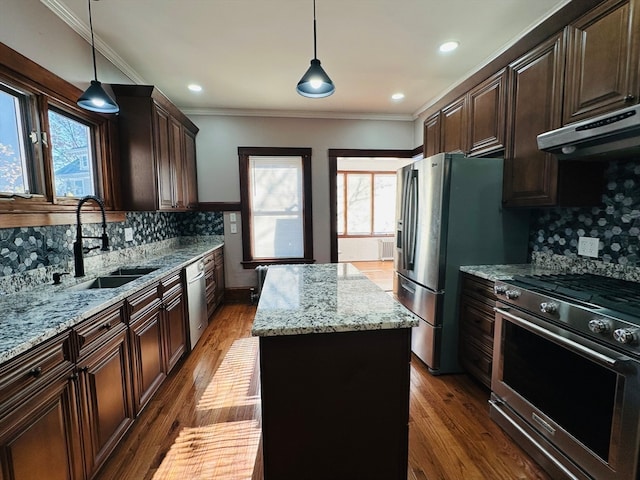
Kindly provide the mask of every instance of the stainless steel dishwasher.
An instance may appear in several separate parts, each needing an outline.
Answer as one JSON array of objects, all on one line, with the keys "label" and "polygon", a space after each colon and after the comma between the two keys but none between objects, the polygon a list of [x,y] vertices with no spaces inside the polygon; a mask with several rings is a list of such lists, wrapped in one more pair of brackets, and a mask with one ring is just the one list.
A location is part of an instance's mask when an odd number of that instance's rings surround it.
[{"label": "stainless steel dishwasher", "polygon": [[190,341],[190,347],[193,349],[204,331],[208,323],[207,315],[205,273],[204,261],[200,259],[186,267],[185,272],[187,291],[188,310]]}]

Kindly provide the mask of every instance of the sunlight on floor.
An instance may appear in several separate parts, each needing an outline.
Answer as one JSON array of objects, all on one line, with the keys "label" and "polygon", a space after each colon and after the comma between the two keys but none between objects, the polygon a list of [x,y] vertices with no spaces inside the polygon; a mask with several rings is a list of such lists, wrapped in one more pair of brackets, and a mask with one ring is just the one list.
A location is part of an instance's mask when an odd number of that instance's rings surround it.
[{"label": "sunlight on floor", "polygon": [[234,342],[204,392],[197,405],[200,427],[184,427],[179,433],[173,444],[154,475],[152,480],[251,480],[261,437],[261,427],[259,381],[259,375],[256,367],[258,355],[258,338],[242,338]]}]

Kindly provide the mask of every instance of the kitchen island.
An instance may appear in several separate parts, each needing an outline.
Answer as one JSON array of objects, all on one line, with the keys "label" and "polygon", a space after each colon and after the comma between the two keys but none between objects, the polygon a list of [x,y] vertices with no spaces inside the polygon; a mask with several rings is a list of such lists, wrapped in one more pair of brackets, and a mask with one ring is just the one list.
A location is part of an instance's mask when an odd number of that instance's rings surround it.
[{"label": "kitchen island", "polygon": [[260,337],[260,356],[264,474],[264,480],[315,479],[407,480],[410,353],[411,328],[419,323],[417,318],[350,264],[328,264],[324,265],[290,265],[269,267],[256,314],[252,334]]}]

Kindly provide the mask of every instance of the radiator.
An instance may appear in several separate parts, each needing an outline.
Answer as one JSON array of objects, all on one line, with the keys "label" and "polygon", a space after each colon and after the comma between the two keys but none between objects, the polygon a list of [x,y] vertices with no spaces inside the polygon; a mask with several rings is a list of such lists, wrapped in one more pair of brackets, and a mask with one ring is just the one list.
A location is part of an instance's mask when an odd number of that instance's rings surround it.
[{"label": "radiator", "polygon": [[394,243],[393,239],[385,240],[379,240],[379,260],[393,260],[394,252]]},{"label": "radiator", "polygon": [[255,304],[259,300],[264,282],[267,274],[268,266],[266,265],[260,265],[255,268],[257,280],[257,285],[255,289],[251,289],[251,302]]}]

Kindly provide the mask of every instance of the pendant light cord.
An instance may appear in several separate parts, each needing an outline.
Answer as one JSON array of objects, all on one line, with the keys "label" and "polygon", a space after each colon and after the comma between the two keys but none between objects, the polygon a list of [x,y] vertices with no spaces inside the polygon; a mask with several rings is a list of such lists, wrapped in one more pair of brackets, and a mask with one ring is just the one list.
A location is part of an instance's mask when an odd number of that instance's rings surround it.
[{"label": "pendant light cord", "polygon": [[89,21],[91,37],[92,56],[93,60],[94,77],[95,81],[97,81],[97,77],[96,56],[95,51],[94,36],[92,23],[91,0],[88,0],[89,16]]},{"label": "pendant light cord", "polygon": [[313,15],[314,35],[314,59],[317,59],[317,55],[316,46],[317,42],[316,41],[316,5],[315,0],[313,0]]}]

